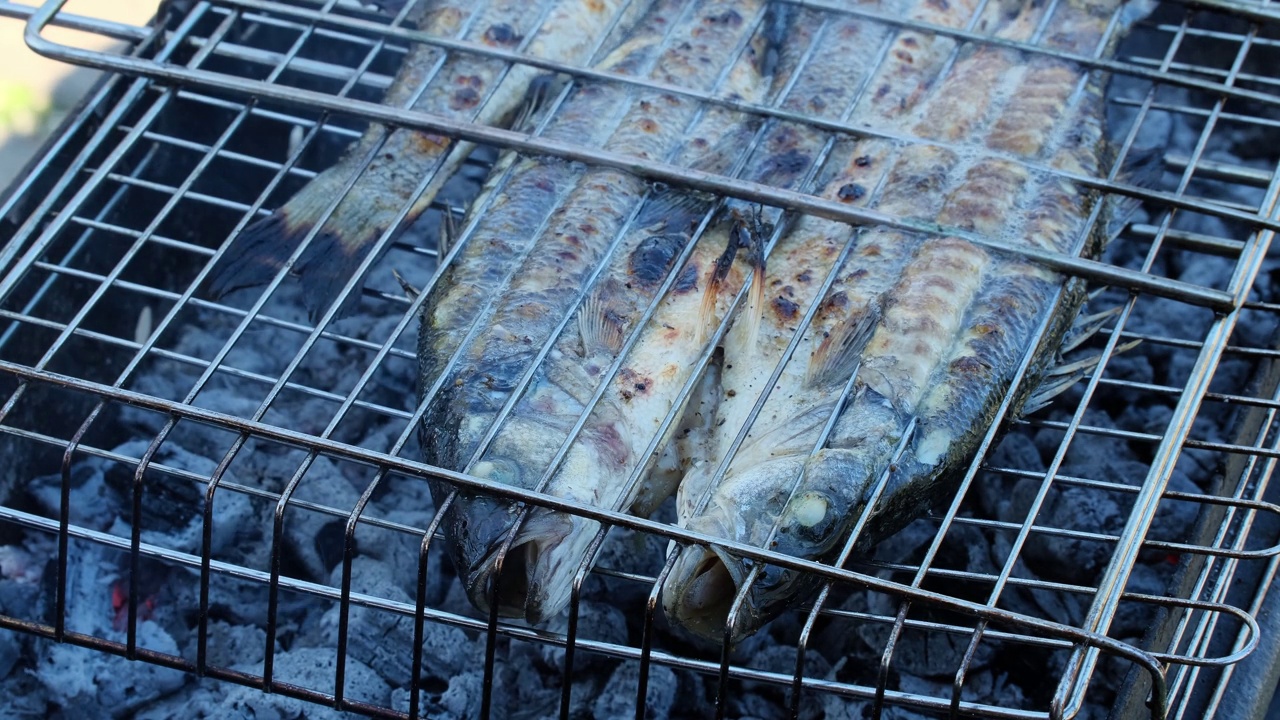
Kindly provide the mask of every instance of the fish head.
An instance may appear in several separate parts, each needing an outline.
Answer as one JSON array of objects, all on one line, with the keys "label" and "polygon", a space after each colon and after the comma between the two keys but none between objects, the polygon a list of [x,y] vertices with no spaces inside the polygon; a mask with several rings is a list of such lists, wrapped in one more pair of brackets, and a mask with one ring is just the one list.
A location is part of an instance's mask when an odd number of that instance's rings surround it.
[{"label": "fish head", "polygon": [[[806,560],[821,560],[835,550],[861,510],[864,489],[871,483],[872,471],[856,452],[827,449],[810,458],[784,457],[747,467],[721,482],[704,511],[685,522],[688,529]],[[671,623],[694,637],[713,642],[735,642],[750,635],[797,600],[819,581],[815,575],[742,557],[721,546],[692,545],[681,549],[663,590],[663,607]]]},{"label": "fish head", "polygon": [[[468,596],[476,608],[487,614],[495,604],[499,616],[505,618],[525,618],[524,554],[528,543],[540,536],[552,540],[562,537],[570,528],[554,522],[526,522],[517,530],[525,505],[512,499],[460,491],[448,509],[443,526],[451,559]],[[519,464],[502,458],[489,457],[473,466],[470,474],[506,485],[520,487],[525,485]]]},{"label": "fish head", "polygon": [[[496,604],[499,617],[521,619],[532,625],[542,624],[560,611],[569,601],[571,586],[550,581],[565,575],[565,560],[574,539],[584,536],[587,544],[594,533],[576,528],[580,518],[539,508],[532,510],[517,528],[521,508],[519,504],[482,496],[461,499],[452,513],[451,549],[454,562],[470,599],[477,608],[486,613]],[[569,573],[576,571],[578,565],[574,563]]]},{"label": "fish head", "polygon": [[[501,617],[522,619],[532,625],[541,625],[560,614],[569,603],[580,571],[591,567],[594,555],[590,550],[602,526],[598,521],[550,508],[482,497],[471,497],[458,506],[451,545],[469,597],[476,606],[486,612],[495,605]],[[610,507],[627,500],[617,494],[624,488],[629,470],[616,451],[616,434],[608,434],[602,439],[589,435],[595,441],[574,445],[559,472],[547,481],[543,492],[577,504]],[[543,477],[523,470],[528,464],[494,456],[476,464],[472,473],[506,485],[526,487],[536,486]],[[526,447],[519,446],[513,456],[531,456]],[[525,433],[528,438],[543,438],[545,434]],[[509,451],[501,457],[513,457]]]}]

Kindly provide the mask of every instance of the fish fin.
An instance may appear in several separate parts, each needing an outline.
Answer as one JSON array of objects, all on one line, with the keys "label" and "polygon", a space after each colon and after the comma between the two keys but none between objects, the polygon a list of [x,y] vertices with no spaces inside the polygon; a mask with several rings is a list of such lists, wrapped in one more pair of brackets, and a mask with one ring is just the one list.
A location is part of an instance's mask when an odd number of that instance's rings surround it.
[{"label": "fish fin", "polygon": [[[1128,184],[1144,188],[1155,187],[1165,172],[1165,161],[1163,148],[1152,147],[1133,150],[1127,155],[1120,173],[1120,180]],[[1121,195],[1108,195],[1106,238],[1112,239],[1118,236],[1125,228],[1142,205],[1141,199]]]},{"label": "fish fin", "polygon": [[746,321],[747,325],[745,343],[747,348],[754,348],[757,342],[764,311],[765,274],[764,231],[759,208],[753,212],[750,221],[737,220],[733,233],[738,235],[738,244],[748,250],[748,259],[752,267],[751,286],[749,290]]},{"label": "fish fin", "polygon": [[636,227],[651,228],[656,234],[671,233],[686,233],[698,223],[711,207],[714,201],[713,196],[693,191],[675,190],[664,184],[655,184],[653,191],[637,215],[635,221]]},{"label": "fish fin", "polygon": [[603,350],[615,355],[621,350],[624,340],[624,319],[607,307],[598,292],[593,292],[586,299],[579,311],[578,318],[578,327],[583,350],[583,357],[589,357]]},{"label": "fish fin", "polygon": [[401,275],[397,269],[392,268],[391,273],[404,292],[407,298],[411,302],[416,301],[421,294],[421,290],[413,285]]},{"label": "fish fin", "polygon": [[448,253],[453,247],[458,236],[457,222],[451,209],[446,208],[442,214],[437,234],[437,259],[441,260],[446,257]]},{"label": "fish fin", "polygon": [[1058,353],[1064,354],[1074,350],[1099,331],[1113,317],[1119,314],[1122,309],[1119,305],[1108,310],[1088,315],[1083,315],[1077,318],[1061,348]]},{"label": "fish fin", "polygon": [[[1102,358],[1100,353],[1078,360],[1060,364],[1049,369],[1045,374],[1040,386],[1033,391],[1024,404],[1020,415],[1025,417],[1049,405],[1055,398],[1075,385],[1097,366]],[[1136,339],[1117,346],[1113,354],[1127,352],[1141,343],[1141,339]]]},{"label": "fish fin", "polygon": [[[1078,360],[1057,365],[1047,371],[1046,377],[1061,376],[1086,372],[1097,366],[1101,359],[1101,355],[1097,354]],[[1116,346],[1113,355],[1122,353],[1132,349],[1141,343],[1141,339],[1135,339]]]},{"label": "fish fin", "polygon": [[[216,300],[238,290],[265,285],[287,265],[288,259],[315,228],[345,184],[345,169],[340,165],[320,175],[269,216],[251,224],[235,237],[207,279],[206,291]],[[290,270],[302,287],[302,299],[313,322],[337,298],[347,280],[360,265],[395,218],[397,208],[389,208],[385,198],[377,197],[378,189],[356,181]],[[358,304],[360,292],[351,292],[337,314],[346,315]],[[411,212],[403,224],[411,223],[417,217]]]},{"label": "fish fin", "polygon": [[715,325],[716,311],[719,293],[725,277],[727,277],[739,250],[739,242],[734,232],[729,232],[729,240],[725,249],[714,263],[711,275],[704,287],[698,320],[695,327],[694,344],[700,346],[705,341],[707,330]]},{"label": "fish fin", "polygon": [[519,132],[533,132],[539,111],[543,109],[552,93],[556,78],[550,74],[544,74],[536,77],[531,81],[523,102],[517,110],[511,125],[512,129]]},{"label": "fish fin", "polygon": [[879,303],[871,302],[861,313],[847,317],[844,322],[832,330],[813,353],[806,377],[806,385],[815,387],[846,382],[861,361],[862,352],[871,338],[881,315]]},{"label": "fish fin", "polygon": [[770,78],[778,67],[783,48],[790,33],[791,18],[799,13],[787,3],[770,3],[758,41],[759,47],[755,48],[755,66],[761,77]]}]

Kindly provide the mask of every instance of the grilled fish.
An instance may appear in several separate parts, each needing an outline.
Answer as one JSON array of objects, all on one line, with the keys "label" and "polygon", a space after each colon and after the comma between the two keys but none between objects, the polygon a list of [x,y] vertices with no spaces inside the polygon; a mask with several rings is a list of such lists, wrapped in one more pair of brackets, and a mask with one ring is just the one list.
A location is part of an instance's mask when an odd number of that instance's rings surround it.
[{"label": "grilled fish", "polygon": [[[209,278],[208,289],[215,298],[238,289],[265,284],[280,270],[306,237],[316,235],[291,270],[300,280],[303,300],[313,319],[322,314],[384,233],[397,233],[420,216],[473,146],[469,143],[427,132],[373,124],[334,166],[319,174],[282,207],[243,230]],[[420,0],[405,18],[433,36],[456,37],[492,48],[521,51],[545,59],[578,63],[588,60],[614,27],[624,33],[650,3],[645,0],[490,0],[484,3],[459,0]],[[526,92],[541,71],[532,67],[464,53],[446,53],[428,44],[413,45],[383,102],[389,105],[487,124],[503,124],[526,100]],[[355,177],[354,183],[345,195],[342,189]]]},{"label": "grilled fish", "polygon": [[[495,306],[477,319],[479,331],[428,406],[422,441],[428,461],[521,487],[537,487],[556,450],[584,410],[587,399],[620,348],[624,326],[655,288],[679,247],[680,235],[650,239],[625,231],[650,186],[642,178],[614,169],[593,168],[581,174],[551,214]],[[542,573],[561,573],[567,557],[557,549],[568,528],[561,519],[527,524],[502,576],[495,579],[496,555],[521,510],[516,503],[459,493],[451,505],[444,526],[453,560],[475,605],[486,610],[495,601],[500,613],[538,623],[561,610],[569,588],[536,580]],[[759,0],[694,0],[659,60],[655,75],[662,82],[709,91],[723,75],[721,94],[754,99],[762,85],[760,28],[766,4]],[[704,112],[700,103],[686,97],[648,91],[634,93],[621,122],[604,147],[641,158],[670,159],[691,134],[683,162],[715,161],[742,118],[719,112]],[[579,290],[590,283],[598,267],[602,274],[599,290],[580,307],[572,334],[553,335],[573,311]],[[586,431],[582,440],[619,463],[630,462],[617,438]],[[433,367],[436,345],[419,345],[424,368]],[[435,485],[438,503],[454,493],[450,485]],[[504,409],[510,411],[504,425],[493,428]],[[513,394],[527,377],[528,389],[521,395]],[[433,329],[425,327],[421,339],[433,338]],[[743,58],[725,70],[726,58]],[[554,343],[544,357],[539,348]]]},{"label": "grilled fish", "polygon": [[[1033,353],[1032,380],[1016,389],[1016,413],[1055,361],[1060,343],[1084,301],[1084,283],[953,236],[926,237],[877,226],[856,232],[838,223],[805,216],[770,257],[766,283],[773,298],[751,345],[735,325],[726,342],[716,450],[723,460],[756,405],[760,412],[726,468],[696,468],[682,483],[678,509],[687,528],[807,559],[841,559],[899,530],[951,491],[949,483],[970,460],[1027,353]],[[1060,252],[1096,256],[1107,238],[1105,231],[1084,232],[1098,194],[1017,160],[1023,158],[1075,173],[1097,176],[1107,158],[1101,79],[1071,62],[987,46],[962,49],[935,86],[919,81],[918,62],[877,74],[870,97],[892,99],[876,111],[854,114],[913,128],[909,143],[865,140],[848,148],[822,193],[834,201],[875,203],[881,211]],[[757,565],[720,548],[682,547],[663,592],[663,607],[673,626],[706,641],[739,640],[816,587],[815,578],[770,565]],[[1121,3],[1066,0],[1046,19],[1046,5],[1026,2],[1014,15],[976,26],[1006,37],[1027,38],[1041,26],[1049,27],[1042,44],[1075,53],[1091,53],[1103,42],[1111,15]],[[943,57],[928,34],[900,33],[889,58]],[[924,3],[935,10],[948,6],[954,26],[973,11],[953,3]],[[869,514],[857,539],[848,537],[863,514]],[[735,624],[728,623],[737,596],[743,597]],[[1048,332],[1036,347],[1036,329],[1048,321]],[[789,359],[786,350],[797,332],[801,334]]]}]

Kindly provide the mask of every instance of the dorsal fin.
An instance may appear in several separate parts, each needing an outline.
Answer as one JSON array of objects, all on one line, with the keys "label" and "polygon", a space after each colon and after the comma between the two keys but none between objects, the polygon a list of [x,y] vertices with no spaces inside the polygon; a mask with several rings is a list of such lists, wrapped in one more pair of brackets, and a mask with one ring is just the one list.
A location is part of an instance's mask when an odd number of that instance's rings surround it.
[{"label": "dorsal fin", "polygon": [[517,110],[511,125],[512,129],[519,132],[531,133],[535,128],[535,117],[553,93],[553,87],[556,83],[555,75],[550,74],[544,74],[536,77],[529,83],[529,87],[523,102]]},{"label": "dorsal fin", "polygon": [[[1062,363],[1046,371],[1039,387],[1032,392],[1023,405],[1020,415],[1025,417],[1047,406],[1058,396],[1078,383],[1090,372],[1094,370],[1102,358],[1100,353],[1079,360]],[[1116,346],[1113,355],[1129,351],[1141,343],[1140,337]]]},{"label": "dorsal fin", "polygon": [[664,184],[655,183],[654,188],[637,215],[635,222],[636,227],[648,228],[655,233],[687,233],[694,228],[711,207],[715,197],[700,192],[688,190],[675,190]]},{"label": "dorsal fin", "polygon": [[413,285],[398,272],[394,267],[391,271],[395,279],[410,302],[416,301],[421,292],[421,290]]},{"label": "dorsal fin", "polygon": [[453,246],[458,236],[457,222],[452,209],[446,207],[441,216],[437,236],[437,259],[441,260],[446,257]]},{"label": "dorsal fin", "polygon": [[624,340],[625,319],[608,307],[597,291],[589,295],[578,313],[578,327],[583,349],[583,356],[588,357],[602,352],[614,356],[621,350]]},{"label": "dorsal fin", "polygon": [[829,333],[812,355],[806,378],[806,385],[819,386],[846,382],[860,362],[862,351],[871,337],[881,315],[879,303],[871,302],[858,315],[850,315]]},{"label": "dorsal fin", "polygon": [[[1165,171],[1165,160],[1163,148],[1152,148],[1133,149],[1125,159],[1120,175],[1120,181],[1139,187],[1146,188],[1157,187]],[[1142,201],[1136,198],[1117,194],[1107,195],[1106,236],[1108,240],[1114,239],[1123,231],[1133,216],[1142,207]]]}]

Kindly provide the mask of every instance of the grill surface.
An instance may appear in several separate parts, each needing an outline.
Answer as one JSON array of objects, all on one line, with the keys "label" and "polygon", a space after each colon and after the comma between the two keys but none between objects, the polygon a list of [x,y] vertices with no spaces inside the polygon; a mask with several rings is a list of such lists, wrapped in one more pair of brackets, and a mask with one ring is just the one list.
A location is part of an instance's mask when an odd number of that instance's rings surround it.
[{"label": "grill surface", "polygon": [[[1049,412],[1012,422],[1011,437],[1031,438],[1049,460],[1041,467],[996,449],[996,428],[946,513],[925,520],[925,539],[911,559],[860,559],[844,570],[728,543],[753,558],[820,574],[829,582],[816,601],[781,621],[791,654],[767,667],[740,653],[707,657],[669,639],[654,615],[661,566],[615,551],[590,574],[647,601],[620,608],[637,630],[629,641],[580,624],[577,595],[566,627],[538,631],[463,612],[435,594],[443,570],[435,525],[380,511],[378,501],[394,493],[424,499],[427,476],[602,520],[639,549],[704,539],[666,523],[586,507],[417,463],[412,342],[421,301],[406,301],[389,280],[394,267],[430,286],[437,255],[426,238],[446,204],[365,261],[370,287],[347,286],[381,322],[372,327],[305,319],[283,275],[242,305],[203,300],[198,289],[230,237],[328,164],[367,120],[391,121],[502,147],[632,169],[650,179],[843,220],[928,228],[786,191],[375,104],[410,41],[515,60],[512,54],[418,34],[371,12],[311,0],[172,3],[153,30],[60,14],[60,1],[35,10],[0,1],[0,14],[30,18],[28,42],[44,54],[117,72],[64,127],[36,168],[0,205],[5,243],[0,251],[0,443],[12,466],[0,471],[0,542],[24,532],[50,538],[52,608],[0,607],[3,627],[377,716],[418,714],[429,626],[454,626],[484,637],[483,712],[489,711],[504,652],[521,643],[562,647],[557,660],[571,678],[583,653],[638,663],[637,718],[646,713],[646,682],[658,666],[710,676],[721,712],[746,683],[778,686],[782,707],[809,714],[828,696],[865,700],[878,718],[891,707],[987,717],[1071,717],[1081,713],[1103,674],[1129,674],[1107,691],[1118,715],[1139,714],[1153,685],[1152,713],[1194,717],[1219,711],[1237,663],[1258,644],[1258,614],[1275,573],[1274,506],[1265,501],[1280,441],[1271,430],[1280,399],[1273,366],[1280,352],[1269,334],[1279,313],[1268,254],[1280,217],[1275,138],[1280,137],[1280,12],[1270,3],[1202,2],[1167,5],[1142,24],[1114,61],[1072,58],[1111,71],[1124,90],[1110,95],[1121,162],[1151,125],[1179,117],[1194,131],[1187,150],[1165,153],[1168,182],[1150,190],[1113,180],[1078,180],[1145,200],[1149,219],[1132,225],[1103,262],[1020,250],[1038,261],[1103,284],[1119,315],[1099,339],[1100,368]],[[362,699],[347,671],[351,626],[375,616],[413,618],[410,691],[387,703]],[[282,607],[300,597],[337,610],[332,681],[322,687],[295,683],[274,668]],[[187,653],[147,645],[147,568],[153,564],[189,570],[197,640]],[[1053,657],[1052,695],[1007,708],[973,694],[974,659],[997,650]],[[89,631],[77,624],[76,595],[67,590],[85,548],[108,550],[124,565],[119,634]],[[265,660],[253,674],[210,659],[219,606],[235,602],[237,592],[263,595]],[[70,506],[75,464],[96,457],[126,470],[132,505],[123,524],[96,528]],[[225,561],[210,549],[217,512],[232,498],[248,499],[266,529],[261,565]],[[335,529],[339,569],[326,583],[291,575],[285,527],[302,516]],[[1105,549],[1105,567],[1087,582],[1040,576],[1027,570],[1029,548],[1058,540]],[[386,592],[363,578],[359,548],[384,541],[417,552],[416,599]],[[932,641],[961,647],[951,681],[928,691],[896,684],[903,646]],[[203,543],[167,543],[152,501],[172,486],[195,494]],[[852,673],[807,662],[826,638],[862,629],[881,665]],[[52,21],[128,40],[129,51],[104,55],[50,43],[39,32]],[[983,487],[1012,487],[1020,481],[1039,491],[1016,521],[976,513]],[[1124,444],[1142,459],[1109,477],[1071,475],[1071,452],[1105,453]],[[205,471],[167,461],[162,448],[197,431],[219,440]],[[1052,510],[1053,497],[1108,497],[1121,522],[1098,525]],[[339,465],[358,492],[342,503],[308,488],[317,463]],[[1141,338],[1133,357],[1162,356],[1175,370],[1139,378],[1111,358],[1118,345]],[[957,563],[954,552],[974,536],[997,539],[1004,549],[994,563]],[[1114,422],[1100,408],[1115,401],[1165,408],[1158,422]],[[57,478],[60,512],[48,513],[30,501],[32,479],[51,474]],[[205,355],[182,340],[192,323],[220,331],[221,348]],[[278,454],[278,477],[245,477],[243,455]],[[1118,617],[1137,612],[1156,619],[1143,638],[1112,633]],[[1182,334],[1152,333],[1141,317],[1185,311]],[[326,376],[325,363],[345,352],[362,358],[359,378]],[[1231,136],[1257,153],[1246,165],[1210,157]],[[235,348],[267,336],[280,356],[256,365]],[[1173,517],[1195,518],[1194,528],[1174,540],[1151,531]],[[974,40],[971,34],[855,11],[881,22]],[[1154,556],[1169,566],[1154,589],[1135,568]],[[133,455],[120,451],[125,426],[151,429]],[[776,108],[704,98],[771,117],[808,122]],[[166,395],[147,377],[187,376],[182,395]],[[538,61],[530,63],[583,79],[602,73]],[[1203,486],[1176,483],[1190,465],[1206,468]],[[309,408],[305,423],[281,422],[284,406]],[[559,712],[568,716],[578,687],[565,681]],[[1238,596],[1241,577],[1260,591]]]}]

